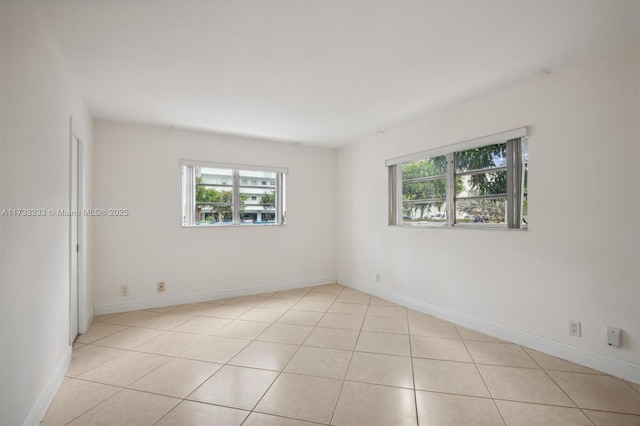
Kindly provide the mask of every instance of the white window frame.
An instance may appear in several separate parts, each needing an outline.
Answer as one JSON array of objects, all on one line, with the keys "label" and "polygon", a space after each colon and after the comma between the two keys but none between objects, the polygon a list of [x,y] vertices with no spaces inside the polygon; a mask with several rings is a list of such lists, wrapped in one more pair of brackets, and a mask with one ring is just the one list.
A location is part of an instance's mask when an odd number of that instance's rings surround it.
[{"label": "white window frame", "polygon": [[[280,226],[286,224],[286,210],[285,177],[288,172],[288,168],[283,167],[261,166],[241,164],[212,162],[189,160],[181,160],[182,180],[182,227],[196,227],[209,228],[235,226]],[[201,167],[231,170],[232,174],[232,199],[232,221],[205,226],[199,225],[195,222],[196,202],[196,180],[195,167]],[[273,223],[251,223],[243,222],[240,213],[240,188],[246,186],[241,184],[240,175],[244,171],[276,173],[275,186],[275,217]]]},{"label": "white window frame", "polygon": [[[528,126],[430,150],[420,152],[390,159],[385,162],[389,173],[389,225],[394,226],[468,228],[496,228],[527,229],[527,225],[522,219],[523,200],[526,195],[523,191],[524,169],[528,166],[525,162],[522,147],[527,142]],[[506,223],[501,224],[471,223],[456,223],[456,203],[457,199],[455,191],[456,176],[462,174],[456,174],[455,159],[455,153],[472,149],[506,142],[507,152],[507,165],[503,167],[490,169],[486,171],[499,170],[507,170],[507,193],[499,197],[507,200]],[[420,226],[405,224],[403,217],[403,190],[402,165],[437,156],[446,156],[446,221],[434,225],[427,223]],[[488,199],[497,196],[482,196],[478,197],[467,197],[466,199],[477,198]]]}]

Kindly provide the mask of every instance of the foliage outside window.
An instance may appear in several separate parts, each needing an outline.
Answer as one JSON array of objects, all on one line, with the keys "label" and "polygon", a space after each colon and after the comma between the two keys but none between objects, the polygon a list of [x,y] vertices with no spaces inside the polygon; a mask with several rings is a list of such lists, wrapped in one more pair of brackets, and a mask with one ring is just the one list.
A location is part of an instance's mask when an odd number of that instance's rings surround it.
[{"label": "foliage outside window", "polygon": [[[287,169],[238,165],[183,161],[182,170],[183,179],[182,226],[225,226],[248,225],[281,225],[285,223],[285,202],[284,177]],[[269,182],[270,186],[265,187],[261,182]]]},{"label": "foliage outside window", "polygon": [[526,127],[437,150],[419,153],[387,161],[390,179],[390,224],[409,226],[477,226],[526,228],[528,220],[528,197],[527,190],[528,168],[528,153],[526,139]]}]

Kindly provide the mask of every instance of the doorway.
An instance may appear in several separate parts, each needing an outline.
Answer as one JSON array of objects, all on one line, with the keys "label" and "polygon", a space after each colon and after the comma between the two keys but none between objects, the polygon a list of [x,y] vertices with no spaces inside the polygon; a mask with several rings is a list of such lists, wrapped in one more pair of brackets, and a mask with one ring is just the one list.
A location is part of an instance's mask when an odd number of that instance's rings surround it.
[{"label": "doorway", "polygon": [[79,332],[79,299],[78,295],[79,289],[79,255],[80,245],[79,231],[81,228],[82,212],[81,193],[81,142],[72,132],[70,147],[70,213],[69,217],[70,223],[70,271],[69,304],[70,332],[69,341],[72,346]]}]

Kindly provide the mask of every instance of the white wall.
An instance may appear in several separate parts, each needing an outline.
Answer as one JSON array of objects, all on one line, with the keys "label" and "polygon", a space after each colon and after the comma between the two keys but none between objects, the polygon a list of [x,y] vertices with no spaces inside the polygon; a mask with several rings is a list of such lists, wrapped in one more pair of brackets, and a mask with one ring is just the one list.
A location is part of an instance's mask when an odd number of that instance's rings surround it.
[{"label": "white wall", "polygon": [[[370,137],[340,151],[338,158],[340,220],[338,224],[338,282],[381,294],[475,328],[587,364],[640,382],[640,339],[639,208],[638,49],[637,45],[585,63],[572,66],[472,100],[431,113],[386,131],[385,137]],[[386,159],[530,125],[529,231],[400,228],[387,226],[388,208]],[[622,347],[608,347],[605,338],[607,324],[624,329]],[[581,320],[583,337],[568,337],[567,320]],[[381,284],[375,284],[376,271],[381,273]]]},{"label": "white wall", "polygon": [[[243,292],[257,292],[280,286],[296,286],[335,281],[334,243],[335,175],[336,151],[332,150],[254,140],[234,137],[96,120],[94,124],[94,182],[95,204],[97,208],[127,208],[132,213],[127,217],[95,218],[95,298],[96,312],[101,313],[174,303],[181,303]],[[288,167],[290,171],[287,177],[287,226],[183,228],[181,224],[181,159]],[[166,292],[160,294],[155,290],[158,281],[166,281]],[[125,297],[120,295],[120,285],[130,286],[130,295]]]},{"label": "white wall", "polygon": [[[69,208],[70,117],[73,116],[74,130],[87,146],[85,152],[90,159],[92,122],[79,91],[34,7],[27,2],[0,3],[1,74],[0,85],[2,115],[1,120],[0,182],[1,208]],[[1,326],[0,425],[38,424],[63,376],[70,357],[69,334],[69,218],[51,216],[36,218],[0,216],[2,234],[0,239],[2,248],[0,322]],[[91,181],[91,164],[85,161],[87,182]],[[86,200],[90,203],[90,182],[87,187]]]}]

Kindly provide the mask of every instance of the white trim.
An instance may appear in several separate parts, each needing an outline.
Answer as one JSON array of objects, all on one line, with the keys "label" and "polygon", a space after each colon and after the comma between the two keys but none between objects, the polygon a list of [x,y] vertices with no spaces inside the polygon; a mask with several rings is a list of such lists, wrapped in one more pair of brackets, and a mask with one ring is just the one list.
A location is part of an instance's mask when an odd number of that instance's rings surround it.
[{"label": "white trim", "polygon": [[426,158],[444,155],[453,152],[462,151],[481,146],[489,145],[497,143],[505,142],[509,140],[528,136],[528,127],[523,127],[474,139],[415,153],[393,158],[385,161],[385,166],[389,166],[416,161]]},{"label": "white trim", "polygon": [[58,365],[54,370],[47,383],[38,397],[35,403],[30,410],[28,415],[23,424],[25,426],[35,426],[40,425],[51,403],[63,381],[71,360],[72,352],[72,347],[70,344],[66,349]]},{"label": "white trim", "polygon": [[161,299],[149,299],[120,303],[101,305],[95,306],[94,311],[95,315],[100,315],[125,312],[137,310],[162,307],[183,304],[203,302],[218,299],[235,297],[300,288],[319,285],[336,283],[336,275],[309,279],[244,287],[236,289],[221,290],[208,292],[165,297]]},{"label": "white trim", "polygon": [[374,286],[346,279],[338,279],[338,283],[376,296],[395,303],[474,330],[566,360],[636,383],[640,383],[640,365],[612,358],[572,346],[543,337],[504,327],[411,298],[387,291]]},{"label": "white trim", "polygon": [[247,171],[256,171],[282,173],[286,174],[289,172],[288,168],[284,167],[261,166],[241,164],[211,162],[194,160],[183,159],[179,162],[182,166],[205,167],[224,169],[240,170]]},{"label": "white trim", "polygon": [[79,324],[79,334],[83,334],[87,332],[93,320],[94,316],[94,310],[92,306],[87,312],[86,312],[84,317],[85,321],[81,321]]}]

